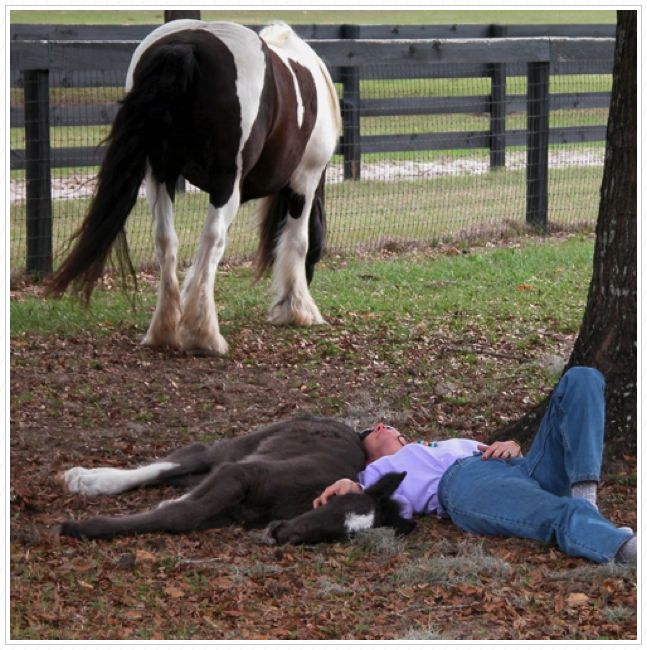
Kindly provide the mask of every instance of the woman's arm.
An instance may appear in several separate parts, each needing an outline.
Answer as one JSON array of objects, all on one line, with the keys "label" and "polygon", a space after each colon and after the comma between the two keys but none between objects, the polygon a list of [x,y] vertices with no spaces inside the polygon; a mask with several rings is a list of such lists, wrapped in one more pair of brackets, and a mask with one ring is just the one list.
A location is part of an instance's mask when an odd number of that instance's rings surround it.
[{"label": "woman's arm", "polygon": [[313,502],[313,508],[315,509],[322,505],[328,503],[329,499],[334,496],[341,495],[353,492],[358,493],[363,492],[363,488],[357,483],[349,479],[345,478],[337,481],[333,484],[325,489],[323,493]]}]

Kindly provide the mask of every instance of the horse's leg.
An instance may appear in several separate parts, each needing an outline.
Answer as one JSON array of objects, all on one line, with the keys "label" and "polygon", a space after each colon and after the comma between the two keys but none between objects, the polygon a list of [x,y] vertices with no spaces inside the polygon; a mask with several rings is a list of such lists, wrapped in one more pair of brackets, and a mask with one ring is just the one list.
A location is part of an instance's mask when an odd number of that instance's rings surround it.
[{"label": "horse's leg", "polygon": [[212,504],[207,500],[195,501],[188,496],[171,502],[163,502],[160,507],[141,513],[119,517],[105,517],[101,516],[79,521],[69,520],[64,523],[61,529],[61,535],[76,538],[99,539],[111,539],[115,537],[157,532],[180,533],[206,529],[213,527],[223,527],[232,523],[233,519],[225,514],[219,517],[212,513]]},{"label": "horse's leg", "polygon": [[[95,496],[107,494],[118,494],[144,485],[194,483],[200,481],[213,465],[212,457],[209,453],[209,445],[196,443],[177,450],[165,458],[135,469],[124,469],[104,467],[89,469],[74,467],[63,474],[64,486],[71,492],[89,496]],[[203,476],[192,476],[202,472]]]},{"label": "horse's leg", "polygon": [[231,512],[245,499],[250,483],[250,466],[244,467],[232,462],[217,469],[193,491],[179,499],[163,502],[155,509],[142,513],[120,517],[96,517],[83,521],[67,521],[62,526],[61,535],[70,537],[94,539],[109,539],[119,536],[158,532],[179,533],[226,526],[235,522]]},{"label": "horse's leg", "polygon": [[285,428],[290,429],[290,423],[278,423],[239,437],[217,441],[212,444],[194,443],[177,449],[168,455],[149,464],[133,469],[126,469],[103,467],[88,469],[81,467],[74,467],[63,474],[62,479],[65,487],[71,492],[92,496],[107,494],[118,494],[138,487],[156,485],[170,485],[182,487],[193,487],[204,479],[206,474],[220,465],[240,461],[255,453],[261,444],[269,438],[279,435]]},{"label": "horse's leg", "polygon": [[198,253],[185,279],[181,295],[182,313],[179,330],[182,349],[191,353],[208,354],[226,354],[228,345],[220,333],[214,298],[214,285],[217,268],[226,247],[227,229],[235,217],[240,203],[240,195],[238,187],[234,187],[234,191],[229,199],[222,207],[216,208],[212,202],[209,206],[207,219],[201,236]]},{"label": "horse's leg", "polygon": [[145,345],[162,347],[166,346],[178,348],[180,344],[177,332],[181,314],[179,283],[176,275],[178,240],[174,226],[173,203],[165,185],[155,180],[149,165],[146,177],[146,189],[148,204],[154,219],[156,252],[160,268],[160,281],[156,308],[147,332],[142,342]]},{"label": "horse's leg", "polygon": [[290,182],[294,191],[304,195],[303,207],[300,214],[293,214],[291,210],[287,217],[277,245],[273,273],[273,287],[276,297],[272,305],[269,318],[270,322],[278,325],[293,324],[300,326],[325,323],[309,291],[305,265],[309,242],[309,219],[320,176],[308,176],[302,191],[294,179]]}]

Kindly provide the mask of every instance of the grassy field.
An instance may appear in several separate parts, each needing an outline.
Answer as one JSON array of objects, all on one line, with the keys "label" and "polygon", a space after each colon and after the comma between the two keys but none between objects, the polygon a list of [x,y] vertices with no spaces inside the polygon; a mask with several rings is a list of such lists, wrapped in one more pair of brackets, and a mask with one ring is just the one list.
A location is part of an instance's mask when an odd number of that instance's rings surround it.
[{"label": "grassy field", "polygon": [[[375,314],[373,325],[388,324],[393,314],[407,315],[405,319],[389,323],[395,334],[390,344],[406,338],[412,326],[444,319],[453,312],[462,314],[486,336],[501,337],[501,324],[513,315],[509,327],[538,320],[556,332],[575,332],[579,326],[592,267],[593,238],[582,234],[560,242],[497,249],[477,248],[469,255],[415,254],[389,255],[387,264],[381,257],[361,257],[332,256],[317,268],[312,292],[322,312],[328,317],[345,313]],[[135,299],[139,309],[133,313],[130,303],[121,291],[96,290],[90,311],[80,309],[79,303],[69,296],[57,301],[26,294],[18,301],[11,301],[11,335],[42,334],[49,333],[64,337],[84,335],[99,336],[116,328],[134,327],[143,334],[155,302],[155,288],[145,285]],[[268,279],[254,285],[252,269],[239,267],[220,274],[217,280],[217,302],[227,328],[239,329],[251,320],[261,320],[268,305]],[[527,290],[521,291],[514,288],[527,285]]]},{"label": "grassy field", "polygon": [[[334,10],[317,9],[299,10],[241,10],[227,9],[202,11],[202,18],[206,20],[228,20],[250,24],[262,24],[279,19],[294,24],[479,24],[499,23],[506,24],[616,24],[616,12],[612,10],[599,10],[595,9],[569,10],[558,8],[547,10],[516,9],[512,10],[440,10],[436,11],[412,9],[408,10],[377,9],[355,10],[336,6]],[[10,23],[71,24],[155,24],[163,22],[163,10],[136,11],[119,9],[106,11],[84,10],[12,10],[10,14]]]},{"label": "grassy field", "polygon": [[[370,250],[396,242],[402,243],[424,242],[436,245],[441,242],[497,239],[502,235],[523,231],[525,218],[525,172],[521,170],[472,175],[467,174],[409,180],[393,180],[393,162],[368,157],[367,168],[384,171],[385,180],[348,181],[328,184],[326,190],[329,231],[328,246],[332,252],[348,252],[358,249]],[[549,220],[570,229],[594,222],[602,173],[601,165],[576,168],[552,169],[550,175]],[[176,227],[180,241],[179,258],[185,264],[194,255],[206,215],[207,199],[206,194],[190,192],[176,197]],[[151,221],[146,200],[141,198],[129,219],[127,229],[133,262],[139,267],[155,263]],[[54,257],[60,261],[67,240],[79,225],[88,207],[90,199],[54,201]],[[257,245],[257,217],[254,203],[243,207],[231,227],[226,255],[230,258],[244,258],[254,253]],[[26,243],[24,231],[25,207],[24,201],[11,207],[10,256],[13,274],[19,274],[24,264]],[[424,158],[418,158],[416,164],[430,163]],[[478,209],[474,208],[478,196]]]}]

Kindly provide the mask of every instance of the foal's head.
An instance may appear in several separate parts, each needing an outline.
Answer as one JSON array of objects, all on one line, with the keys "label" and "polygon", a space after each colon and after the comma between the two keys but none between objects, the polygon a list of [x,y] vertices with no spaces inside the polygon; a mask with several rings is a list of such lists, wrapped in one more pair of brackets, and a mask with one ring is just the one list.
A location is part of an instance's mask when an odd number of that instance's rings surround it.
[{"label": "foal's head", "polygon": [[400,534],[408,534],[415,526],[413,521],[401,517],[398,504],[391,497],[406,475],[406,472],[385,474],[379,481],[360,494],[351,493],[333,498],[325,505],[290,520],[281,520],[270,522],[264,533],[264,541],[268,544],[280,543],[301,544],[305,543],[312,544],[322,542],[348,539],[353,533],[377,527],[390,527]]}]

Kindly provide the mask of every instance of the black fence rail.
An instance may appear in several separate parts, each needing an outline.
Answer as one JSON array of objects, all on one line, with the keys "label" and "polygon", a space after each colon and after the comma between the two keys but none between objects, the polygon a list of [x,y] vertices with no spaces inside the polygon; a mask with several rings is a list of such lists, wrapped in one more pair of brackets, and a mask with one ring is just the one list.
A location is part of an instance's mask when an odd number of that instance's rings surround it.
[{"label": "black fence rail", "polygon": [[[610,24],[567,25],[512,25],[494,24],[474,25],[449,24],[445,25],[350,25],[357,34],[354,38],[379,40],[388,39],[474,39],[507,37],[512,38],[547,37],[592,38],[615,38],[616,25]],[[160,25],[57,25],[13,24],[10,28],[10,41],[31,40],[58,40],[96,41],[127,40],[140,41]],[[293,25],[292,27],[299,36],[307,40],[338,40],[347,38],[346,33],[349,26],[345,24],[334,25]],[[264,25],[247,25],[251,29],[260,31]]]},{"label": "black fence rail", "polygon": [[[338,154],[343,158],[341,182],[361,181],[365,164],[386,156],[418,155],[424,152],[489,151],[489,170],[506,168],[506,151],[519,147],[526,149],[525,220],[545,231],[548,222],[549,146],[604,142],[607,120],[591,121],[591,112],[608,109],[611,83],[603,82],[604,91],[565,83],[566,92],[549,92],[551,80],[563,76],[569,79],[590,78],[595,75],[608,78],[613,68],[614,26],[553,27],[547,26],[413,26],[385,27],[340,25],[336,26],[297,26],[296,31],[307,39],[329,66],[339,87],[344,127]],[[154,26],[35,26],[15,25],[11,27],[10,59],[12,96],[10,115],[11,130],[24,131],[24,148],[12,147],[10,155],[11,170],[25,170],[26,270],[46,274],[54,265],[51,184],[52,169],[98,166],[105,151],[101,146],[53,146],[49,133],[55,128],[110,125],[114,117],[120,93],[103,102],[49,101],[53,93],[85,88],[117,88],[122,86],[131,56],[138,43]],[[432,116],[439,122],[447,115],[459,116],[449,131],[425,129],[425,124],[414,124],[412,131],[406,131],[407,120]],[[587,117],[582,124],[550,125],[551,113],[577,110]],[[413,80],[409,91],[388,94],[384,89],[404,79]],[[467,79],[480,93],[453,92],[453,84]],[[512,128],[507,123],[515,114],[525,114],[525,123]],[[460,122],[478,122],[480,129],[459,129]],[[394,128],[395,118],[403,120],[403,127]],[[534,33],[544,33],[542,37],[527,36]]]}]

